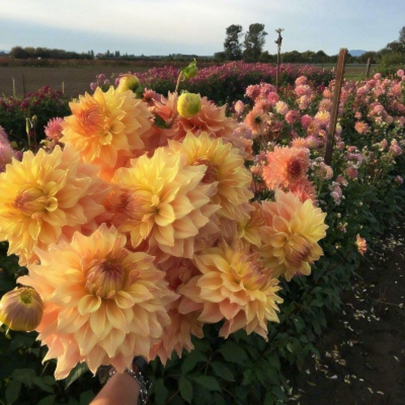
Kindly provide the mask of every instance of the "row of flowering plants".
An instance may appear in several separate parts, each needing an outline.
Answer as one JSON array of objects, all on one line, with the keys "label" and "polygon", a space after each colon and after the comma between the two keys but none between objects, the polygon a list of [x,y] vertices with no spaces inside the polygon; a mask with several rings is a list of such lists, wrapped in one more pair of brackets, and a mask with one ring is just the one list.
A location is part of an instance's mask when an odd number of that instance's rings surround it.
[{"label": "row of flowering plants", "polygon": [[[359,83],[347,82],[343,86],[331,165],[323,160],[335,81],[324,87],[302,75],[276,93],[274,86],[264,82],[246,87],[242,99],[227,107],[197,93],[173,91],[165,94],[143,87],[137,77],[126,73],[109,88],[98,87],[69,104],[70,115],[52,119],[45,128],[46,140],[23,151],[15,151],[4,130],[1,135],[0,212],[0,238],[3,242],[0,315],[4,333],[0,335],[0,401],[5,404],[87,404],[101,386],[94,376],[101,365],[112,365],[120,372],[130,365],[136,354],[148,359],[152,386],[150,394],[153,404],[276,404],[287,400],[291,386],[287,377],[292,369],[300,369],[309,353],[316,353],[315,340],[327,323],[327,314],[339,308],[341,290],[350,287],[350,279],[375,236],[397,221],[405,195],[402,187],[405,85],[402,70],[394,80],[377,76]],[[174,82],[185,86],[199,75],[194,62],[180,71]]]}]

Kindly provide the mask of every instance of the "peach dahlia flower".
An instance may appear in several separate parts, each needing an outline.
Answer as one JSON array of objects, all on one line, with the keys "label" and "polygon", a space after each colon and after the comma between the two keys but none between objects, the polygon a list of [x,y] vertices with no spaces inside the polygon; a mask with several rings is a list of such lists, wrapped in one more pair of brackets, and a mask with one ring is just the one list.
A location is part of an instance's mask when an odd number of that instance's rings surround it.
[{"label": "peach dahlia flower", "polygon": [[306,148],[290,147],[282,147],[276,146],[273,151],[267,153],[267,163],[263,168],[262,176],[266,184],[269,189],[275,189],[279,187],[283,187],[288,188],[294,185],[304,178],[306,177],[310,163],[309,154],[309,150]]},{"label": "peach dahlia flower", "polygon": [[176,142],[170,142],[169,147],[172,151],[185,154],[189,165],[199,167],[207,167],[202,182],[203,184],[216,184],[216,193],[212,195],[211,200],[212,204],[217,204],[221,207],[217,213],[218,216],[225,217],[232,220],[241,221],[248,218],[251,207],[249,201],[254,195],[248,188],[251,182],[251,173],[245,168],[243,159],[239,154],[238,150],[228,143],[224,143],[222,139],[216,139],[209,137],[208,133],[202,133],[198,138],[189,131],[182,143]]},{"label": "peach dahlia flower", "polygon": [[[264,267],[258,255],[250,252],[250,245],[243,245],[239,240],[232,245],[223,243],[214,248],[209,248],[195,256],[195,262],[201,274],[194,277],[178,291],[197,304],[203,304],[203,309],[198,319],[207,323],[215,323],[223,320],[225,321],[219,332],[220,336],[226,337],[240,329],[245,329],[248,334],[255,332],[267,340],[267,325],[269,321],[278,322],[278,304],[284,301],[276,293],[280,290],[278,279],[274,278],[269,270]],[[187,307],[183,306],[183,311],[187,312]]]},{"label": "peach dahlia flower", "polygon": [[102,174],[107,173],[105,177],[111,177],[111,173],[118,167],[124,166],[128,159],[140,154],[144,147],[142,137],[146,135],[151,127],[147,105],[142,101],[135,98],[132,91],[121,92],[112,87],[105,93],[98,87],[93,95],[87,94],[80,96],[78,101],[69,103],[73,115],[65,118],[63,125],[63,135],[59,142],[73,145],[75,149],[79,151],[82,158],[85,162],[100,166]]},{"label": "peach dahlia flower", "polygon": [[[191,339],[193,335],[199,338],[203,338],[203,322],[197,319],[202,309],[202,304],[196,304],[180,294],[176,301],[175,301],[168,306],[168,313],[172,322],[165,326],[163,336],[161,341],[153,347],[150,357],[152,359],[158,356],[164,365],[174,352],[181,358],[184,350],[191,351],[194,347]],[[193,277],[200,273],[191,259],[176,258],[172,256],[159,267],[159,268],[165,272],[165,279],[169,284],[169,288],[174,292],[178,293],[181,287],[187,283]],[[186,314],[181,313],[179,309],[185,305],[188,309]]]},{"label": "peach dahlia flower", "polygon": [[64,235],[71,235],[74,230],[80,230],[82,226],[91,227],[91,221],[105,210],[102,204],[109,190],[108,184],[97,177],[97,167],[80,162],[78,155],[71,147],[67,147],[63,150],[57,145],[52,153],[48,154],[42,149],[35,155],[30,151],[25,152],[21,162],[14,159],[12,164],[8,165],[6,171],[0,174],[1,191],[0,196],[0,240],[9,242],[9,254],[18,254],[20,266],[36,261],[37,257],[34,251],[35,246],[46,249],[49,244],[55,243]]},{"label": "peach dahlia flower", "polygon": [[153,257],[142,252],[132,253],[125,248],[126,237],[113,228],[103,225],[89,237],[76,232],[71,242],[51,245],[48,252],[37,249],[41,264],[29,266],[29,275],[18,278],[18,282],[34,287],[41,297],[44,304],[44,314],[41,322],[36,329],[39,333],[38,339],[49,348],[44,361],[53,358],[58,359],[54,378],[61,379],[67,377],[72,368],[79,362],[85,362],[94,374],[99,366],[111,364],[120,372],[131,365],[134,355],[148,356],[152,345],[162,337],[163,329],[170,321],[165,307],[176,298],[175,294],[169,291],[164,280],[164,273],[156,268],[153,263]]},{"label": "peach dahlia flower", "polygon": [[280,190],[275,191],[275,202],[262,201],[265,224],[259,231],[262,238],[262,246],[260,251],[268,266],[273,269],[274,277],[284,276],[287,281],[291,280],[293,276],[300,274],[309,275],[311,271],[311,264],[318,260],[323,253],[317,242],[326,236],[327,226],[324,222],[326,215],[320,208],[314,207],[311,198],[302,203],[299,198],[290,192],[286,193]]},{"label": "peach dahlia flower", "polygon": [[212,215],[218,210],[219,206],[210,203],[210,199],[216,191],[216,185],[201,182],[206,173],[206,165],[192,166],[186,164],[186,156],[181,153],[173,153],[164,148],[158,148],[151,158],[144,155],[132,162],[131,167],[119,169],[112,180],[117,187],[117,191],[107,201],[107,207],[113,214],[113,223],[121,232],[130,234],[130,239],[134,249],[146,240],[151,248],[156,247],[165,253],[179,257],[192,257],[194,253],[194,238],[199,235],[201,228],[208,224]]}]

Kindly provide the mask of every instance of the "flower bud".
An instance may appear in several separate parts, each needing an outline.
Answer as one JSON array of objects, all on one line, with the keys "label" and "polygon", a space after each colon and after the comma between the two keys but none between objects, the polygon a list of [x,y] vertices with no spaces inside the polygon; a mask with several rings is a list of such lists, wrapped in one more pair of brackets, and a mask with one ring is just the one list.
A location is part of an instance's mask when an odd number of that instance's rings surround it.
[{"label": "flower bud", "polygon": [[125,74],[120,78],[119,83],[117,89],[118,92],[124,92],[130,90],[134,92],[141,86],[139,79],[135,76],[131,74]]},{"label": "flower bud", "polygon": [[184,118],[190,118],[197,114],[201,109],[201,100],[200,95],[193,93],[189,93],[187,92],[180,95],[177,102],[177,109],[179,114]]},{"label": "flower bud", "polygon": [[44,306],[41,298],[34,288],[26,287],[18,287],[4,294],[0,302],[0,324],[5,324],[9,329],[17,331],[32,331],[38,326],[42,319]]},{"label": "flower bud", "polygon": [[196,59],[194,59],[189,65],[181,70],[181,71],[186,79],[188,79],[192,78],[196,76],[198,71]]}]

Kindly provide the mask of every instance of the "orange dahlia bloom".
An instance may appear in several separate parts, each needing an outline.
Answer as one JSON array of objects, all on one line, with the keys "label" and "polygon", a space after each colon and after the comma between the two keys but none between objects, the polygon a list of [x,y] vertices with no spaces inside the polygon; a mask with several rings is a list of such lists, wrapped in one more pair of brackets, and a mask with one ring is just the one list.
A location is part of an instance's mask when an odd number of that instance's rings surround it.
[{"label": "orange dahlia bloom", "polygon": [[267,325],[268,321],[278,322],[278,304],[284,301],[276,294],[280,289],[279,282],[264,266],[257,254],[251,254],[249,246],[237,241],[232,246],[222,243],[218,247],[206,249],[195,257],[196,265],[202,274],[193,277],[186,285],[180,288],[179,292],[197,304],[203,304],[203,309],[199,317],[201,321],[208,323],[214,323],[225,320],[219,334],[226,338],[232,333],[244,328],[248,334],[255,332],[267,339]]},{"label": "orange dahlia bloom", "polygon": [[269,189],[275,189],[279,187],[283,187],[288,188],[298,182],[306,176],[309,166],[309,150],[305,148],[289,147],[282,147],[276,146],[273,151],[267,153],[267,163],[263,168],[262,176],[266,184]]},{"label": "orange dahlia bloom", "polygon": [[216,190],[216,184],[202,183],[206,170],[206,165],[192,166],[186,164],[186,156],[181,153],[173,153],[164,148],[158,148],[151,158],[144,155],[133,161],[131,167],[119,169],[111,182],[117,185],[117,190],[107,201],[106,206],[114,215],[112,222],[121,232],[130,234],[132,246],[136,249],[143,241],[147,240],[151,248],[156,246],[162,251],[174,256],[191,258],[194,253],[194,239],[200,232],[201,228],[208,224],[212,215],[220,208],[209,201]]},{"label": "orange dahlia bloom", "polygon": [[242,221],[248,218],[251,207],[249,202],[253,195],[249,188],[252,179],[249,171],[245,168],[243,159],[240,155],[237,149],[233,148],[230,143],[224,143],[222,139],[215,139],[210,137],[206,132],[197,137],[193,133],[188,132],[183,142],[170,142],[169,148],[176,153],[181,153],[187,155],[187,164],[196,167],[204,167],[206,168],[202,183],[216,185],[216,192],[211,197],[211,202],[221,207],[217,213],[218,216],[227,218],[238,221]]},{"label": "orange dahlia bloom", "polygon": [[74,230],[80,230],[82,226],[91,227],[92,220],[104,211],[103,201],[109,191],[109,187],[107,183],[97,177],[97,167],[80,162],[78,155],[71,147],[67,147],[63,150],[58,145],[49,155],[42,149],[35,155],[30,151],[25,152],[21,161],[14,160],[0,176],[1,191],[0,196],[0,240],[9,242],[9,254],[18,254],[20,266],[36,261],[37,257],[34,251],[35,246],[46,249],[49,244],[55,243],[63,236],[71,235]]},{"label": "orange dahlia bloom", "polygon": [[367,251],[367,243],[366,239],[357,234],[355,244],[358,251],[363,257]]},{"label": "orange dahlia bloom", "polygon": [[253,211],[250,212],[250,217],[249,219],[239,223],[237,229],[239,238],[244,239],[249,243],[254,246],[259,247],[261,246],[261,240],[259,230],[264,224],[264,219],[261,206],[259,202],[255,201],[252,204]]},{"label": "orange dahlia bloom", "polygon": [[[154,346],[149,357],[152,359],[158,356],[164,365],[175,351],[180,358],[184,350],[191,351],[194,347],[191,337],[195,336],[199,338],[203,338],[203,323],[198,318],[202,308],[202,304],[196,304],[185,297],[180,295],[178,299],[169,306],[168,313],[171,320],[170,324],[164,327],[164,332],[161,341]],[[187,283],[191,278],[199,274],[199,272],[192,260],[172,257],[158,267],[166,273],[165,279],[169,284],[169,288],[174,292],[178,293],[181,287]],[[182,305],[187,308],[186,314],[179,312]]]},{"label": "orange dahlia bloom", "polygon": [[73,145],[75,149],[79,151],[83,160],[88,163],[92,163],[101,167],[101,174],[108,179],[117,168],[125,165],[129,158],[139,155],[145,146],[142,137],[146,135],[151,127],[147,105],[142,101],[135,98],[132,91],[121,92],[111,86],[107,92],[103,92],[100,88],[96,89],[93,95],[87,94],[80,96],[78,101],[69,103],[72,112],[71,116],[65,118],[63,125],[63,135],[59,142]]},{"label": "orange dahlia bloom", "polygon": [[41,322],[36,329],[39,333],[38,337],[49,349],[44,361],[53,358],[57,359],[55,379],[64,379],[78,362],[86,362],[93,374],[101,364],[111,364],[120,372],[131,365],[134,355],[148,356],[151,348],[162,336],[164,326],[171,322],[165,307],[176,298],[175,294],[168,290],[163,273],[154,266],[153,257],[142,252],[133,253],[125,248],[126,237],[113,228],[103,225],[88,238],[77,232],[70,243],[52,244],[47,251],[38,250],[41,264],[29,266],[29,275],[21,277],[17,280],[25,285],[34,286],[44,302],[44,314]]},{"label": "orange dahlia bloom", "polygon": [[262,239],[262,246],[260,251],[268,266],[273,269],[274,277],[284,276],[288,282],[293,276],[299,274],[309,275],[311,271],[311,264],[318,260],[323,253],[317,242],[326,236],[326,231],[328,227],[324,222],[326,215],[320,208],[315,207],[310,199],[303,202],[291,192],[285,193],[278,189],[275,193],[275,202],[262,201],[265,224],[259,231]]}]

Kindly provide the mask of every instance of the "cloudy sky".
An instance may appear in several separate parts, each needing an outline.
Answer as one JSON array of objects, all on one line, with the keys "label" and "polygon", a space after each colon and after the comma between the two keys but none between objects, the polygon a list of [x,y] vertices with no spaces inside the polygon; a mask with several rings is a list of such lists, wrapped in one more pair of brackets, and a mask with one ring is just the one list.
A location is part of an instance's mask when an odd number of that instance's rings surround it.
[{"label": "cloudy sky", "polygon": [[268,34],[264,49],[274,55],[277,50],[274,41],[277,37],[276,28],[284,28],[282,52],[295,50],[302,52],[308,50],[317,51],[322,50],[330,55],[338,54],[340,48],[378,51],[390,42],[398,39],[400,29],[405,25],[405,0],[202,0],[0,0],[0,50],[8,51],[15,46],[45,47],[80,52],[92,50],[96,53],[106,51],[142,55],[166,55],[179,53],[186,54],[210,55],[223,50],[226,28],[233,24],[240,24],[246,32],[250,24],[263,23]]}]

